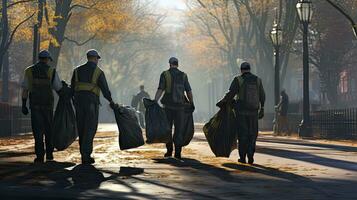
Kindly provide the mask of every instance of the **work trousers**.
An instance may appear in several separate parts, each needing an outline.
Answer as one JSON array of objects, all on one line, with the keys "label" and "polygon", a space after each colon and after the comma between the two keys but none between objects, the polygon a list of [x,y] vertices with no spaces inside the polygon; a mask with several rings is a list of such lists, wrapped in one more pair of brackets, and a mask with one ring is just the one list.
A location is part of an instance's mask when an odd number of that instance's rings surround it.
[{"label": "work trousers", "polygon": [[238,149],[240,158],[244,160],[245,160],[247,156],[249,158],[253,158],[254,156],[256,146],[256,142],[258,134],[258,116],[256,115],[239,115],[239,113],[237,118],[238,122],[238,135],[239,147]]},{"label": "work trousers", "polygon": [[82,160],[88,160],[90,157],[92,153],[93,149],[93,141],[97,130],[98,124],[99,105],[95,102],[92,102],[89,101],[85,102],[77,102],[75,106],[76,110],[77,123],[78,133],[79,139],[80,151],[82,158]]},{"label": "work trousers", "polygon": [[[32,130],[35,141],[35,153],[38,158],[43,158],[46,152],[47,155],[52,155],[54,149],[53,144],[53,133],[52,129],[53,125],[53,110],[49,108],[45,107],[42,108],[33,106],[32,108],[31,106],[31,120]],[[45,137],[45,143],[44,140],[44,135]],[[46,146],[46,149],[43,147]]]}]

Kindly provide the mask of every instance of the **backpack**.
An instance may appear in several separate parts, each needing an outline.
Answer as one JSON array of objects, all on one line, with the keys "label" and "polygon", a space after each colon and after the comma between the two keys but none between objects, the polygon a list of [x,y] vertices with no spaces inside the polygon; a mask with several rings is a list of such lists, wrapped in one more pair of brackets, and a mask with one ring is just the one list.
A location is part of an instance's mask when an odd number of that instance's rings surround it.
[{"label": "backpack", "polygon": [[181,72],[180,71],[177,75],[173,76],[169,70],[168,70],[164,72],[164,75],[166,84],[165,93],[171,95],[173,103],[181,104],[185,103],[185,94],[184,96],[185,88],[184,83],[187,75],[185,73]]},{"label": "backpack", "polygon": [[259,91],[261,83],[261,81],[258,77],[254,76],[250,76],[246,77],[238,76],[237,79],[238,79],[239,87],[239,92],[238,97],[239,107],[244,110],[258,110],[260,107],[260,98]]}]

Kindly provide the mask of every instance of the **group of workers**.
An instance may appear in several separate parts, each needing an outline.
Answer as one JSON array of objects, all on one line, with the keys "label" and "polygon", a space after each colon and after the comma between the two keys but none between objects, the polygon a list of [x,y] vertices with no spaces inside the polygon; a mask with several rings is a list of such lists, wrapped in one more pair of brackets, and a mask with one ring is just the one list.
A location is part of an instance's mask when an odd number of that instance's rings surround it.
[{"label": "group of workers", "polygon": [[[28,98],[31,111],[32,128],[35,141],[35,163],[40,163],[53,160],[53,154],[54,148],[52,142],[52,132],[54,100],[53,89],[60,95],[64,92],[64,86],[55,68],[50,65],[52,59],[50,54],[46,49],[39,53],[39,61],[35,64],[25,69],[25,73],[22,86],[23,90],[22,97],[22,111],[26,116],[29,112],[27,105]],[[76,112],[77,126],[82,164],[92,164],[96,162],[91,155],[93,150],[93,140],[98,127],[99,100],[100,92],[107,99],[113,110],[116,106],[113,100],[104,73],[98,65],[98,63],[101,57],[96,50],[92,49],[87,51],[86,55],[88,61],[84,64],[74,69],[70,86],[73,97],[73,101]],[[227,94],[216,106],[220,106],[234,101],[234,108],[237,114],[239,149],[239,162],[246,163],[247,158],[249,164],[253,164],[256,140],[258,135],[258,120],[264,116],[264,111],[265,95],[261,79],[251,73],[251,67],[249,63],[245,62],[241,65],[241,74],[234,79]],[[179,127],[182,120],[182,115],[184,111],[184,105],[191,104],[194,110],[194,104],[192,91],[187,74],[178,69],[179,63],[177,58],[173,57],[168,60],[170,68],[161,74],[158,88],[154,98],[156,102],[161,99],[170,127]],[[175,145],[174,139],[171,139],[166,145],[167,151],[164,156],[171,157],[175,149],[175,158],[181,159],[182,147]],[[138,106],[138,110],[143,113],[145,109],[141,103],[143,98],[150,98],[149,94],[144,91],[143,85],[139,94],[133,100],[132,105]],[[144,116],[139,117],[141,126],[144,126]],[[175,130],[172,138],[176,137],[177,132]]]}]

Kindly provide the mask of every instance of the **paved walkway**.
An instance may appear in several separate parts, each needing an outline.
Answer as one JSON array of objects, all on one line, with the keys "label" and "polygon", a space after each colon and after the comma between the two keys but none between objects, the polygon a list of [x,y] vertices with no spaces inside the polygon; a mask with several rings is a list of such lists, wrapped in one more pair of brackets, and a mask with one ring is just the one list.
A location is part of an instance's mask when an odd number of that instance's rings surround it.
[{"label": "paved walkway", "polygon": [[56,162],[37,165],[31,164],[34,157],[32,137],[27,135],[9,139],[0,138],[0,199],[138,199],[266,199],[302,199],[321,200],[332,199],[357,200],[357,147],[352,145],[346,145],[314,141],[309,141],[283,137],[274,137],[266,133],[262,133],[259,138],[255,166],[237,164],[237,151],[233,152],[230,158],[215,158],[211,152],[202,133],[198,130],[193,141],[182,153],[185,158],[181,161],[162,158],[165,151],[163,144],[147,145],[140,148],[127,151],[119,151],[116,128],[112,125],[101,125],[95,140],[94,156],[97,163],[93,166],[78,165],[80,159],[77,142],[65,151],[55,153]]}]

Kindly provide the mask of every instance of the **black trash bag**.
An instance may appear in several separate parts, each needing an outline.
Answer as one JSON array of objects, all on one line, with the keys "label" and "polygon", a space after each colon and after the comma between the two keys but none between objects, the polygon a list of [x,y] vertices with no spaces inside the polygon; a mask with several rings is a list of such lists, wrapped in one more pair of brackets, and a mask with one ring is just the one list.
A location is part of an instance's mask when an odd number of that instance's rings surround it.
[{"label": "black trash bag", "polygon": [[146,142],[149,143],[166,143],[170,141],[171,137],[171,130],[169,126],[165,111],[164,110],[158,103],[152,100],[145,98],[143,100],[145,108],[146,108],[145,118],[146,128]]},{"label": "black trash bag", "polygon": [[54,116],[53,131],[53,144],[55,148],[59,151],[65,150],[75,141],[78,136],[78,132],[77,131],[75,113],[72,105],[71,90],[65,82],[62,82],[63,86],[59,94],[59,100],[57,104]]},{"label": "black trash bag", "polygon": [[225,105],[220,109],[216,115],[212,118],[210,120],[203,128],[203,132],[204,132],[207,140],[212,151],[216,157],[229,157],[232,151],[237,148],[237,131],[236,116],[234,110],[231,105]]},{"label": "black trash bag", "polygon": [[184,111],[182,121],[182,125],[179,130],[180,132],[177,136],[176,140],[173,142],[177,145],[183,147],[183,146],[187,146],[191,141],[194,135],[194,123],[193,116],[194,108],[191,104],[187,104],[186,106],[185,104]]},{"label": "black trash bag", "polygon": [[144,145],[144,140],[141,128],[138,122],[138,120],[136,116],[136,112],[134,108],[127,106],[117,106],[114,110],[115,118],[118,126],[119,132],[119,145],[121,150],[123,150],[140,147],[140,146]]}]

